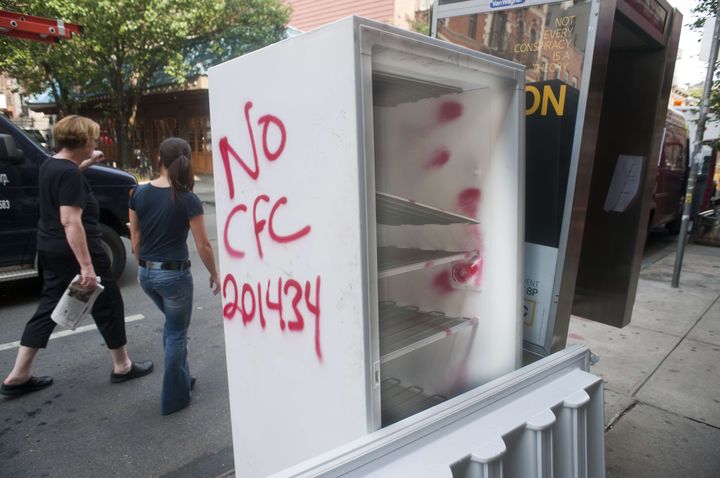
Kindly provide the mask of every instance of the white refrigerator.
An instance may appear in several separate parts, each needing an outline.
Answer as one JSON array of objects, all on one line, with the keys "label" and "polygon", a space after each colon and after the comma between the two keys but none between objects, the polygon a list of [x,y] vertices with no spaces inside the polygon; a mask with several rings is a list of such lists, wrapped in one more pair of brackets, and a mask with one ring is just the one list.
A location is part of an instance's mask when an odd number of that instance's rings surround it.
[{"label": "white refrigerator", "polygon": [[365,19],[350,17],[309,33],[294,37],[210,69],[209,79],[220,267],[236,476],[266,476],[442,403],[521,367],[524,114],[524,69],[519,65]]}]

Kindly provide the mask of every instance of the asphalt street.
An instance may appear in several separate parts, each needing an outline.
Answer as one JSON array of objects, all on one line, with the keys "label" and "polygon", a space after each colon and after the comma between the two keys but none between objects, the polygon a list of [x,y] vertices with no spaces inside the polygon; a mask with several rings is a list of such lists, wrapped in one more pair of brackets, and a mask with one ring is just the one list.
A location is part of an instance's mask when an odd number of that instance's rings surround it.
[{"label": "asphalt street", "polygon": [[[195,286],[193,314],[189,337],[189,353],[192,372],[198,378],[190,407],[172,415],[161,417],[159,403],[162,378],[162,316],[142,291],[136,281],[137,267],[131,257],[129,241],[125,240],[128,262],[120,282],[125,308],[129,352],[133,359],[155,361],[156,370],[149,376],[121,384],[110,384],[111,360],[100,335],[94,327],[84,327],[85,331],[52,339],[47,349],[39,353],[34,368],[34,375],[51,375],[56,382],[48,389],[16,399],[0,398],[0,475],[20,477],[116,477],[217,476],[233,469],[232,446],[220,296],[213,296],[208,286],[208,277],[191,239],[189,245]],[[19,340],[25,323],[33,313],[39,296],[39,280],[28,280],[0,285],[0,374],[4,378],[11,368],[17,352],[15,342]],[[205,205],[206,221],[213,244],[216,248],[215,212],[212,205]]]}]

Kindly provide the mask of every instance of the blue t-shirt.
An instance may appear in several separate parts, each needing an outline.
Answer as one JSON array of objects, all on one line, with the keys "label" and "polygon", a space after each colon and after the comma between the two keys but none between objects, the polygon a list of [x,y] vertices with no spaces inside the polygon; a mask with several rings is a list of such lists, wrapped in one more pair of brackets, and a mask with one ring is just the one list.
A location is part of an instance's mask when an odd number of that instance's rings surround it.
[{"label": "blue t-shirt", "polygon": [[190,218],[203,214],[202,203],[193,192],[179,192],[174,203],[172,199],[172,188],[156,187],[149,183],[140,186],[135,190],[129,201],[129,208],[135,211],[138,217],[141,235],[140,248],[140,259],[159,262],[188,260],[189,255],[186,242],[188,234]]}]

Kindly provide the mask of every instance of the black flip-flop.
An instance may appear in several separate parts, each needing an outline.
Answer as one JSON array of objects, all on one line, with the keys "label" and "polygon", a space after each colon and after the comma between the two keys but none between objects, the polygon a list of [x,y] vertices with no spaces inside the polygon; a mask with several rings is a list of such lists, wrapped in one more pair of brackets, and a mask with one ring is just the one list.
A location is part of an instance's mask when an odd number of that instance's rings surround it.
[{"label": "black flip-flop", "polygon": [[34,377],[36,376],[32,376],[27,381],[21,384],[14,384],[14,385],[2,383],[0,387],[0,394],[7,396],[14,397],[41,390],[48,387],[54,383],[52,377],[46,376]]}]

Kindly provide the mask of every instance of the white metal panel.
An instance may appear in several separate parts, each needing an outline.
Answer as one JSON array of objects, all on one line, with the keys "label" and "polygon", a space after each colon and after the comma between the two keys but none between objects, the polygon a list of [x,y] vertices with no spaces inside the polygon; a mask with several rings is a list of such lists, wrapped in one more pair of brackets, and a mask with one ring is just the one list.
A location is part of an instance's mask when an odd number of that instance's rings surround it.
[{"label": "white metal panel", "polygon": [[537,477],[600,478],[605,476],[603,433],[603,384],[600,378],[588,373],[588,349],[583,346],[573,346],[379,431],[276,474],[273,478],[288,477],[352,477],[477,478],[494,477],[517,478]]},{"label": "white metal panel", "polygon": [[[238,476],[263,476],[359,436],[367,432],[365,357],[364,353],[361,245],[357,133],[356,60],[352,18],[323,29],[282,42],[216,67],[210,70],[210,94],[220,266],[223,283],[223,304],[235,463]],[[282,321],[277,308],[278,294],[282,297]]]}]

